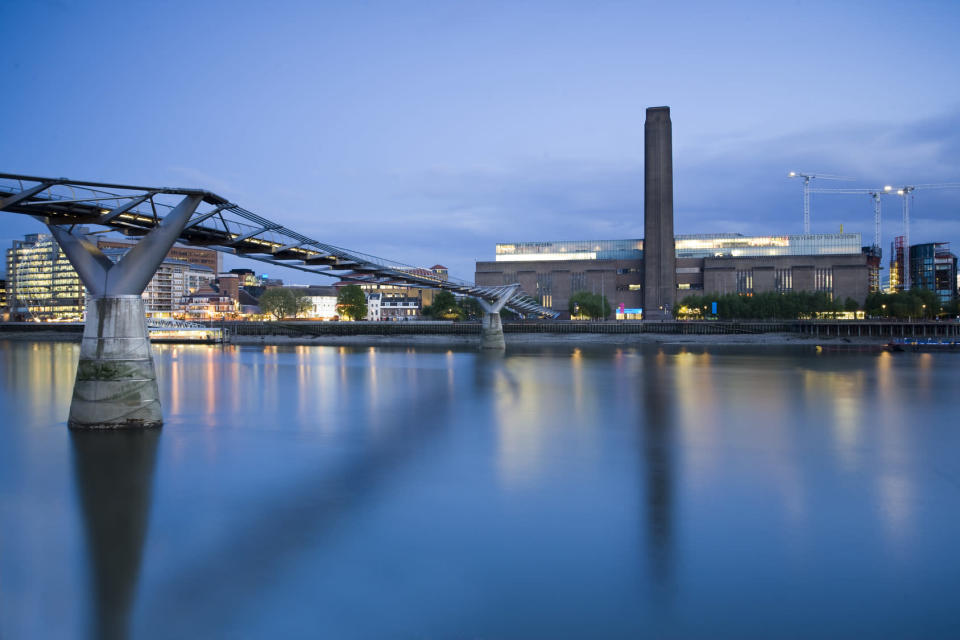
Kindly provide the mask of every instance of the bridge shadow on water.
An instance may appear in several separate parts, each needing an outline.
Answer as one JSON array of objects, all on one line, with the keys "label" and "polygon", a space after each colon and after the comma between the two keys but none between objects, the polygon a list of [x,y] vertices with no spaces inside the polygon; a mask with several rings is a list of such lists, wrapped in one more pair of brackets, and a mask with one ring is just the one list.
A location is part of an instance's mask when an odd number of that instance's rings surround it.
[{"label": "bridge shadow on water", "polygon": [[[430,441],[442,434],[456,419],[455,393],[448,386],[445,370],[437,370],[437,379],[423,380],[424,370],[420,370],[416,391],[399,400],[378,405],[374,415],[366,414],[366,420],[385,426],[359,448],[340,456],[329,465],[322,465],[290,481],[267,502],[262,502],[230,522],[231,535],[223,537],[212,553],[204,553],[151,589],[151,598],[139,606],[144,620],[138,619],[135,629],[147,629],[154,623],[162,623],[164,637],[230,637],[238,608],[257,607],[259,600],[306,556],[323,547],[325,539],[338,533],[340,523],[373,502],[377,494],[391,488],[391,479],[404,468],[431,452]],[[348,350],[352,353],[363,353],[367,350]]]},{"label": "bridge shadow on water", "polygon": [[[477,354],[469,375],[459,381],[470,388],[455,389],[442,368],[427,380],[421,369],[416,393],[378,406],[376,420],[385,426],[360,447],[328,464],[298,475],[265,501],[231,519],[229,531],[212,550],[182,556],[183,564],[150,585],[148,598],[137,604],[135,620],[131,621],[144,557],[158,448],[163,431],[71,432],[73,468],[83,516],[91,579],[89,638],[128,638],[131,627],[148,635],[162,628],[163,637],[224,637],[226,620],[234,618],[237,610],[252,606],[304,556],[320,548],[350,514],[370,504],[378,493],[389,489],[394,476],[436,449],[430,444],[457,424],[466,392],[488,399],[492,394],[517,400],[524,394],[524,383],[509,364],[509,354]],[[674,518],[676,383],[661,354],[643,354],[638,375],[610,388],[611,401],[633,404],[639,476],[638,528],[641,564],[646,566],[651,602],[669,608],[672,593]],[[497,420],[488,402],[469,406],[480,422]]]}]

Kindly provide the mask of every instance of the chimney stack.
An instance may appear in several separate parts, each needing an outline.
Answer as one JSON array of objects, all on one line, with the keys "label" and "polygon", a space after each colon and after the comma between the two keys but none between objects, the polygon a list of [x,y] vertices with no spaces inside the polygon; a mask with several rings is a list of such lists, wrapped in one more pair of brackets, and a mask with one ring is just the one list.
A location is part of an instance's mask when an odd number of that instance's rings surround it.
[{"label": "chimney stack", "polygon": [[672,127],[669,107],[651,107],[646,110],[645,134],[644,271],[643,288],[644,318],[651,320],[670,319],[675,302],[676,288],[676,268],[673,217]]}]

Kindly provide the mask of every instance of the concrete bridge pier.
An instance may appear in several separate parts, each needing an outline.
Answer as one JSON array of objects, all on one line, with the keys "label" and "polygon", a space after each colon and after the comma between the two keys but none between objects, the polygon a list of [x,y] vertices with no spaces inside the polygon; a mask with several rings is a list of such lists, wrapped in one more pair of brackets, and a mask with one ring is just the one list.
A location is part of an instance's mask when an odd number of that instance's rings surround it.
[{"label": "concrete bridge pier", "polygon": [[156,428],[164,423],[141,294],[200,202],[201,196],[186,196],[164,219],[115,265],[90,240],[55,225],[48,226],[85,285],[88,295],[85,326],[68,424],[73,429]]},{"label": "concrete bridge pier", "polygon": [[481,349],[490,350],[505,350],[505,341],[500,314],[501,310],[514,295],[520,287],[517,283],[504,289],[497,299],[492,302],[479,297],[478,300],[485,313],[482,319],[481,330]]}]

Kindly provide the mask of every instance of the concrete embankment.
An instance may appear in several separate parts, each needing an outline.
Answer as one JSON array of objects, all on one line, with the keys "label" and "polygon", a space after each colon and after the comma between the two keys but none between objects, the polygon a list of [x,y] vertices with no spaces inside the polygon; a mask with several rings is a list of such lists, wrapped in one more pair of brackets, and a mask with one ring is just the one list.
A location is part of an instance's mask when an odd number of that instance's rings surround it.
[{"label": "concrete embankment", "polygon": [[84,328],[83,323],[47,323],[25,322],[0,322],[0,339],[13,340],[75,342],[81,342]]},{"label": "concrete embankment", "polygon": [[[507,344],[628,344],[635,343],[688,344],[802,345],[831,344],[883,344],[897,338],[960,338],[960,324],[952,322],[810,321],[765,322],[673,322],[653,323],[631,322],[553,322],[526,321],[503,323]],[[212,325],[225,329],[230,343],[239,344],[394,345],[474,346],[479,344],[481,329],[480,322],[327,322],[294,321],[290,322],[223,322]],[[0,339],[79,341],[82,334],[82,324],[50,323],[0,323]]]}]

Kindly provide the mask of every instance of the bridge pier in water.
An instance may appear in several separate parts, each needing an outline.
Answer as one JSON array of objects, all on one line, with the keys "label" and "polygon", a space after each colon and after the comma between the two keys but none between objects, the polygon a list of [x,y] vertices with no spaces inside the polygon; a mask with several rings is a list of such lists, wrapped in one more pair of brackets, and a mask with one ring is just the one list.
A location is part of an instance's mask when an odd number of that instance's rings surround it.
[{"label": "bridge pier in water", "polygon": [[141,294],[200,202],[201,196],[190,195],[186,197],[115,265],[93,243],[57,225],[48,226],[83,282],[88,292],[85,327],[68,422],[69,427],[75,429],[153,428],[162,426],[163,420],[143,301]]},{"label": "bridge pier in water", "polygon": [[506,288],[495,301],[491,302],[482,298],[477,299],[484,311],[481,326],[481,349],[498,350],[505,350],[505,341],[500,313],[503,308],[519,288],[519,283]]}]

